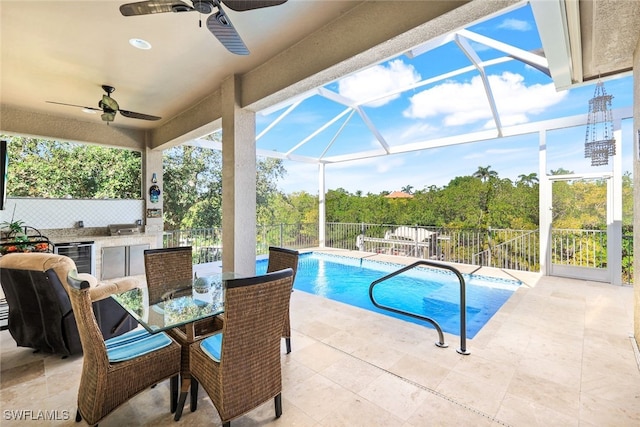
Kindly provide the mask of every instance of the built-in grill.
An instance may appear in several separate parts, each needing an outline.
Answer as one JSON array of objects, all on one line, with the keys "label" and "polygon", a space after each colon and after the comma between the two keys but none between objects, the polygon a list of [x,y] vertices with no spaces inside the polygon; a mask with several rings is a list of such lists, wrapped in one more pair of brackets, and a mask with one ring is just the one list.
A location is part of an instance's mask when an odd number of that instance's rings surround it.
[{"label": "built-in grill", "polygon": [[140,233],[140,227],[136,224],[112,224],[108,226],[110,235],[113,236],[134,235]]}]

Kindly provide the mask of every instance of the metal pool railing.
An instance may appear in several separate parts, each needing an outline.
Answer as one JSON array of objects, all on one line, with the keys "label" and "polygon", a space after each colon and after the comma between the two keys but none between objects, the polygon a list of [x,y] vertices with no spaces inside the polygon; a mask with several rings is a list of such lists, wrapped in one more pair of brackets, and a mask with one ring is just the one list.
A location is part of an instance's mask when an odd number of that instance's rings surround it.
[{"label": "metal pool railing", "polygon": [[403,310],[380,304],[376,301],[373,292],[374,287],[380,283],[423,264],[424,265],[436,268],[446,269],[453,272],[456,276],[460,284],[460,348],[456,351],[464,356],[470,354],[466,348],[466,284],[464,278],[458,270],[451,266],[425,260],[420,260],[386,275],[383,277],[372,282],[369,288],[369,296],[372,303],[378,308],[425,321],[434,326],[439,336],[439,340],[435,345],[443,348],[448,346],[444,340],[444,335],[441,327],[436,321],[428,317]]}]

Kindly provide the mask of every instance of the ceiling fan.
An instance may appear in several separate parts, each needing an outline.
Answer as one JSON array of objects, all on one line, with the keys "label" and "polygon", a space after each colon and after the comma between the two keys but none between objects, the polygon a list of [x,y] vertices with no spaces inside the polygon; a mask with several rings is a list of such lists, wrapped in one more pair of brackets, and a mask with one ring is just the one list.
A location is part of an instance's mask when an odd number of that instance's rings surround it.
[{"label": "ceiling fan", "polygon": [[150,0],[120,5],[120,11],[123,16],[131,16],[170,12],[180,13],[185,12],[198,12],[202,14],[210,14],[216,9],[218,10],[208,18],[206,22],[207,27],[211,32],[230,52],[240,55],[248,55],[249,51],[221,6],[221,3],[235,11],[245,11],[279,5],[284,3],[288,0],[191,0],[192,6],[180,0]]},{"label": "ceiling fan", "polygon": [[82,108],[88,110],[103,112],[101,116],[102,120],[108,123],[114,121],[117,112],[126,117],[130,118],[155,121],[161,119],[160,117],[134,112],[120,109],[116,100],[109,95],[115,91],[114,87],[107,85],[102,85],[103,89],[106,93],[98,103],[99,108],[49,101],[45,101],[48,103]]}]

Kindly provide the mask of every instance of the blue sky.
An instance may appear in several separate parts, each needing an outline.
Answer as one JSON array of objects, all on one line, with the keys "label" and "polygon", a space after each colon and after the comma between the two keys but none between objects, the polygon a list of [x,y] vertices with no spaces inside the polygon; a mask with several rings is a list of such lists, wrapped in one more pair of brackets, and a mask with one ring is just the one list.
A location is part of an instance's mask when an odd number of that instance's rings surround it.
[{"label": "blue sky", "polygon": [[[379,95],[471,65],[470,61],[455,43],[450,43],[413,57],[403,54],[329,84],[325,88],[340,97],[355,101],[372,100],[363,106],[363,111],[391,147],[496,128],[480,75],[474,70],[413,88],[399,94],[376,99]],[[536,135],[528,135],[326,165],[326,188],[376,193],[398,190],[409,184],[416,190],[434,185],[441,187],[457,176],[470,175],[480,167],[490,166],[503,178],[517,179],[520,174],[538,173],[538,139]],[[300,144],[293,154],[304,156],[334,156],[370,150],[382,150],[379,143],[358,114],[345,113],[345,106],[320,96],[313,96],[305,100],[292,112],[265,133],[257,142],[258,149],[287,151]],[[486,66],[485,71],[490,82],[502,125],[506,126],[588,113],[588,100],[594,96],[594,84],[558,93],[548,76],[527,64],[514,60]],[[467,28],[472,32],[529,51],[542,48],[530,9],[526,6]],[[563,168],[579,173],[610,170],[611,166],[595,168],[584,158],[585,126],[568,131],[554,132],[548,136],[548,170]],[[318,191],[318,165],[285,160],[287,176],[278,183],[283,192],[305,191],[316,195]],[[613,95],[613,109],[632,105],[632,77],[604,81],[607,94]],[[623,123],[623,170],[631,170],[631,120]],[[471,45],[482,62],[505,57],[504,53],[472,41]],[[265,116],[257,115],[258,135],[284,111],[284,107]],[[325,126],[333,117],[336,122]]]}]

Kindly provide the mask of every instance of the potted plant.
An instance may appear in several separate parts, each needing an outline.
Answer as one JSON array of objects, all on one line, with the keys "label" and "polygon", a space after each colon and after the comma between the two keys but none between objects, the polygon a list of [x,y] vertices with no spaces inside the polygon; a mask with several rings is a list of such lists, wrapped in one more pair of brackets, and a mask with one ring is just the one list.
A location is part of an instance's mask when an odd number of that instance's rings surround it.
[{"label": "potted plant", "polygon": [[7,240],[15,240],[19,236],[24,236],[25,234],[24,230],[25,226],[23,221],[18,220],[14,221],[15,211],[16,206],[15,205],[10,222],[4,222],[0,224],[0,238]]},{"label": "potted plant", "polygon": [[19,221],[4,222],[0,225],[2,234],[2,238],[7,240],[16,239],[21,236],[24,236],[24,221]]}]

